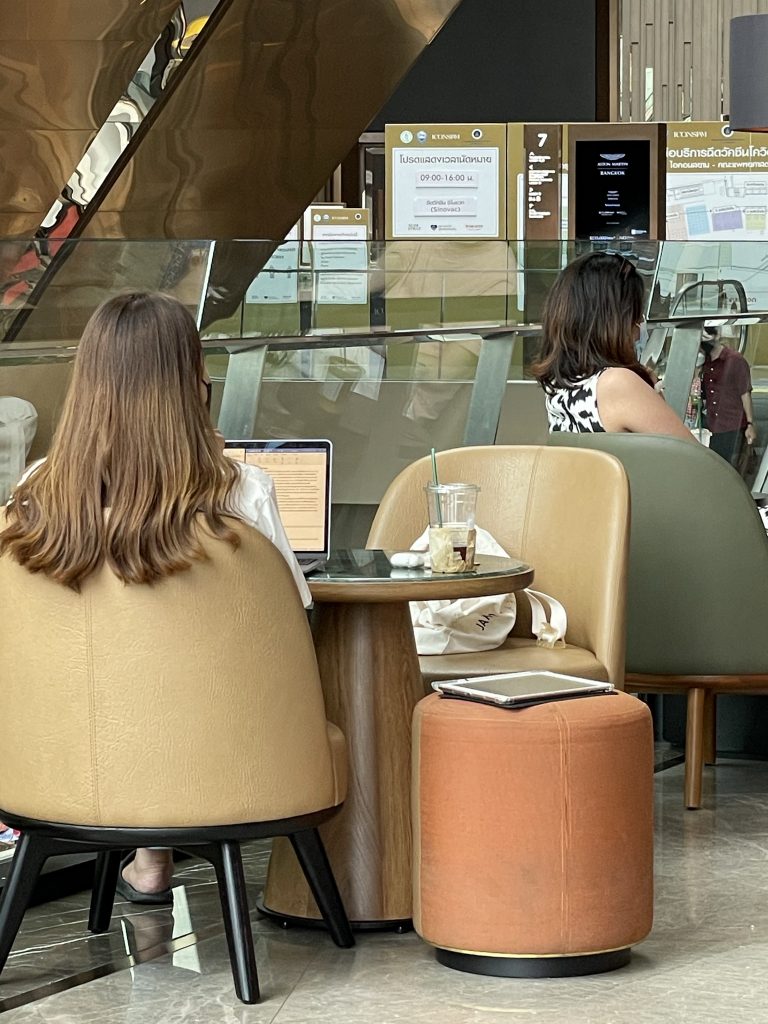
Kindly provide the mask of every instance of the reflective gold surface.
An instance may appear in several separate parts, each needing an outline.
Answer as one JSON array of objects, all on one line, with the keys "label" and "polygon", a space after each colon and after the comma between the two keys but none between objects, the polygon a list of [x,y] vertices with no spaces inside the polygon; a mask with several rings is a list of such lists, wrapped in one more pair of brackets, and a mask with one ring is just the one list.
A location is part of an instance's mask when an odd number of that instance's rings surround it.
[{"label": "reflective gold surface", "polygon": [[13,13],[0,19],[0,41],[29,39],[50,41],[55,43],[88,40],[122,39],[132,41],[148,37],[150,43],[167,21],[177,4],[170,0],[4,0],[3,8],[13,8]]},{"label": "reflective gold surface", "polygon": [[3,235],[32,235],[56,197],[94,134],[93,130],[59,131],[24,129],[8,130],[0,127],[0,217],[12,217],[9,231],[0,230]]},{"label": "reflective gold surface", "polygon": [[32,235],[67,181],[90,142],[125,89],[132,76],[177,5],[178,0],[19,0],[4,3],[0,19],[0,235]]},{"label": "reflective gold surface", "polygon": [[86,128],[99,129],[134,73],[152,42],[151,38],[137,44],[128,40],[71,40],[0,41],[0,59],[3,63],[0,78],[0,129],[37,128],[61,131]]},{"label": "reflective gold surface", "polygon": [[[408,69],[461,0],[222,0],[199,38],[130,141],[106,187],[99,189],[72,234],[92,238],[129,239],[282,239],[352,147]],[[76,248],[57,257],[26,302],[34,308],[1,331],[8,341],[77,336],[93,305],[94,291],[125,280],[124,266],[92,265],[91,252]],[[31,160],[23,194],[6,211],[18,232],[26,214],[36,227],[77,162],[77,146],[63,147],[74,132],[59,132],[58,149],[49,142],[48,160]],[[206,323],[233,312],[259,267],[230,259],[226,245],[218,246],[210,278],[216,297],[203,317]],[[105,16],[120,4],[102,2],[94,32],[103,46],[114,45],[125,25]],[[103,81],[95,72],[80,117],[95,126],[106,103],[95,99]],[[172,5],[152,4],[153,30],[162,25]],[[136,31],[149,31],[131,3],[124,12]],[[103,86],[120,92],[126,83],[104,73]],[[75,118],[75,105],[64,105],[57,116]],[[137,49],[137,66],[149,46],[146,38]],[[153,267],[148,279],[163,278],[164,269]],[[41,4],[27,5],[27,13],[41,12]],[[42,91],[49,80],[40,77],[34,87]],[[79,138],[81,155],[89,138]],[[120,49],[120,66],[129,63]]]},{"label": "reflective gold surface", "polygon": [[418,0],[399,0],[398,6],[405,21],[415,29],[431,39],[445,22],[457,5],[450,0],[436,0],[432,5],[426,5]]},{"label": "reflective gold surface", "polygon": [[210,26],[204,44],[181,70],[175,87],[153,114],[151,127],[108,194],[98,198],[99,211],[92,211],[83,233],[93,236],[132,237],[283,238],[460,0],[234,0]]}]

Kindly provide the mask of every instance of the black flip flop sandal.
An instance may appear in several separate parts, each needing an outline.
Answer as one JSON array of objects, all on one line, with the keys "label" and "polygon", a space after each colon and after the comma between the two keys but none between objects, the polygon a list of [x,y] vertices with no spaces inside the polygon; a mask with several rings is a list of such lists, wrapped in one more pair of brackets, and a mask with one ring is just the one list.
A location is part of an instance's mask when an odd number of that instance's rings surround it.
[{"label": "black flip flop sandal", "polygon": [[121,861],[115,892],[124,899],[132,903],[147,905],[168,905],[173,903],[173,893],[170,887],[157,892],[142,892],[134,888],[123,876],[123,869],[134,860],[135,852],[133,852]]}]

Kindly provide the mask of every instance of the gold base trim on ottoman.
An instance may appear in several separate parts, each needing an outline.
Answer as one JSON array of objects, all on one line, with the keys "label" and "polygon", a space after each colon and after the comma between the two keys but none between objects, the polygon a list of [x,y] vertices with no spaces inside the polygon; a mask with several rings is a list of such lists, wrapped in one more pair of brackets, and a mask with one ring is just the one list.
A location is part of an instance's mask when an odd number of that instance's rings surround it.
[{"label": "gold base trim on ottoman", "polygon": [[502,958],[537,959],[546,959],[579,956],[594,956],[617,952],[627,947],[623,946],[596,950],[582,951],[572,951],[568,953],[533,953],[529,954],[523,953],[492,952],[481,950],[474,950],[444,946],[439,947],[446,951],[472,956],[494,957]]},{"label": "gold base trim on ottoman", "polygon": [[592,974],[604,973],[619,969],[627,965],[631,958],[631,947],[588,954],[557,954],[544,956],[520,954],[491,954],[473,953],[440,948],[436,949],[437,962],[452,969],[480,975],[526,979],[571,977]]}]

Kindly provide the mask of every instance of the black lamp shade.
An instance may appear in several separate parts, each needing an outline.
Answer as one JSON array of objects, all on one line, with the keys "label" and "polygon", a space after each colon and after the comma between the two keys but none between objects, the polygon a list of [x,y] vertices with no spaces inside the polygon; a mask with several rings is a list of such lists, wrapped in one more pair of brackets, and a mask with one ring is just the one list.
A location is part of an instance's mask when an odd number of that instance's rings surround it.
[{"label": "black lamp shade", "polygon": [[731,20],[730,35],[730,125],[733,130],[768,132],[768,14],[738,16]]}]

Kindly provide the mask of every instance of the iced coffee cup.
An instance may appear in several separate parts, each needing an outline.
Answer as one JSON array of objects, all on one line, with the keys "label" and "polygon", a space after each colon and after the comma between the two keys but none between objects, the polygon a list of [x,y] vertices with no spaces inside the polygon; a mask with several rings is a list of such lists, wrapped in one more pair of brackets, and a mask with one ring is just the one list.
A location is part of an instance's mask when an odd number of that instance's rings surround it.
[{"label": "iced coffee cup", "polygon": [[429,483],[426,488],[429,518],[429,550],[432,573],[455,573],[473,571],[475,563],[475,551],[476,539],[475,520],[477,497],[480,488],[476,485],[460,483],[437,484]]}]

